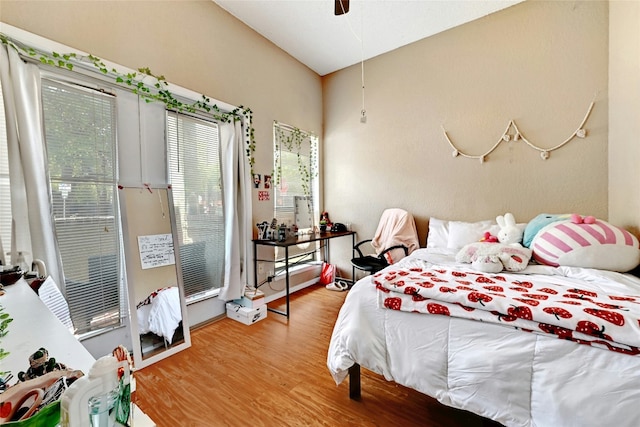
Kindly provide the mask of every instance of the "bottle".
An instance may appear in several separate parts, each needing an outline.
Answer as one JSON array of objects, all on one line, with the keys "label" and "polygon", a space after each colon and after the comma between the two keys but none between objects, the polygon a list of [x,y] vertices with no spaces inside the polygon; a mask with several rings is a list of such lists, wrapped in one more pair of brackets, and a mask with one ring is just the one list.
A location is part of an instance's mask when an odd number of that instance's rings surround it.
[{"label": "bottle", "polygon": [[17,256],[16,263],[20,268],[20,269],[23,273],[27,273],[29,270],[29,268],[26,262],[24,255],[22,251],[19,251]]},{"label": "bottle", "polygon": [[114,408],[119,395],[118,378],[118,361],[113,355],[102,357],[95,362],[87,375],[75,381],[63,394],[61,400],[61,427],[85,427],[89,425],[93,427],[115,427],[115,412]]}]

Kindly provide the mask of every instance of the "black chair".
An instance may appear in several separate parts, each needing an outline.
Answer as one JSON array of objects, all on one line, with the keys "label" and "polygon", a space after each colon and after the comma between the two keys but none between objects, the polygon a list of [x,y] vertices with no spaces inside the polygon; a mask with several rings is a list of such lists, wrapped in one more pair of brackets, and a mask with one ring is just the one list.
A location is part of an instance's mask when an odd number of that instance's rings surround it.
[{"label": "black chair", "polygon": [[387,261],[386,254],[392,250],[397,249],[403,249],[406,257],[409,253],[409,250],[407,246],[399,245],[392,246],[386,249],[377,256],[371,255],[364,255],[360,247],[361,245],[370,242],[374,239],[367,239],[356,244],[353,249],[357,252],[358,256],[354,257],[351,261],[353,267],[371,274],[377,272],[390,265]]},{"label": "black chair", "polygon": [[[401,209],[391,208],[384,211],[382,215],[374,238],[360,241],[353,247],[354,257],[351,261],[353,267],[352,276],[355,282],[355,271],[356,269],[372,274],[377,272],[390,265],[388,258],[393,250],[400,249],[404,252],[403,256],[407,256],[419,246],[419,242],[413,216],[409,213]],[[361,247],[368,242],[372,248],[376,250],[376,254],[365,254]],[[402,257],[398,257],[398,252],[396,250],[394,262],[398,261]]]}]

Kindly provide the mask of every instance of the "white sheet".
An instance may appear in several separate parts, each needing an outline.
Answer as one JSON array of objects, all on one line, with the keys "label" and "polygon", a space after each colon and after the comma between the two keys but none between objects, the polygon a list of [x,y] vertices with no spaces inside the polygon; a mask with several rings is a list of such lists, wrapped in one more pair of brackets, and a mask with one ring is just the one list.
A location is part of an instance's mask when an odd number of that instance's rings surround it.
[{"label": "white sheet", "polygon": [[[349,367],[356,363],[383,376],[388,380],[410,387],[435,398],[444,404],[473,412],[508,426],[555,427],[637,426],[640,415],[640,356],[630,356],[541,335],[530,334],[508,327],[443,316],[378,309],[375,287],[371,284],[369,276],[358,282],[349,293],[337,319],[330,343],[327,364],[332,376],[338,384],[346,378]],[[640,280],[615,273],[586,269],[533,266],[525,270],[525,274],[547,273],[575,278],[584,286],[640,289]],[[451,252],[420,249],[400,263],[406,266],[423,265],[425,258],[436,264],[451,263]]]},{"label": "white sheet", "polygon": [[137,314],[139,333],[143,334],[151,332],[164,338],[170,345],[175,331],[182,319],[181,312],[181,308],[178,287],[175,286],[156,291],[147,299],[149,303],[141,305],[137,308]]}]

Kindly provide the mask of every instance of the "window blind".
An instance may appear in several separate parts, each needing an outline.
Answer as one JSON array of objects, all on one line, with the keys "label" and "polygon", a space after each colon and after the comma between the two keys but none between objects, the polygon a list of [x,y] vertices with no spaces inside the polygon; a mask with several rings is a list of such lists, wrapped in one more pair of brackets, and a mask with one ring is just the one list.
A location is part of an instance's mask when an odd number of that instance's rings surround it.
[{"label": "window blind", "polygon": [[43,113],[51,190],[54,224],[65,276],[66,296],[76,333],[82,334],[106,327],[120,325],[126,312],[121,269],[121,251],[117,201],[115,195],[117,179],[115,104],[115,96],[71,84],[43,79],[42,86]]},{"label": "window blind", "polygon": [[184,114],[170,111],[167,115],[167,134],[169,173],[173,196],[180,251],[180,257],[185,294],[189,302],[208,296],[219,289],[223,282],[225,253],[224,202],[222,182],[219,131],[217,123]]}]

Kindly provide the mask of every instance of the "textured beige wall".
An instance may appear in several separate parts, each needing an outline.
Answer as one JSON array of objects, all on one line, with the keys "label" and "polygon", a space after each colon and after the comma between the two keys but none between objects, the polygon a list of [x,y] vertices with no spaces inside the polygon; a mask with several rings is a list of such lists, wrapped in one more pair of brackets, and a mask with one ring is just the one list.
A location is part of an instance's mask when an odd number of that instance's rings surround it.
[{"label": "textured beige wall", "polygon": [[[425,238],[429,216],[469,220],[489,218],[509,210],[522,222],[541,212],[578,212],[600,216],[625,225],[636,226],[640,221],[637,207],[640,196],[626,187],[637,181],[638,100],[632,96],[639,87],[637,2],[612,1],[611,47],[609,43],[609,4],[605,1],[529,1],[365,62],[367,124],[360,124],[360,66],[354,66],[321,79],[312,72],[209,1],[104,2],[92,1],[0,1],[1,21],[132,68],[147,66],[177,84],[233,104],[252,107],[258,144],[256,171],[267,174],[271,169],[271,121],[290,123],[323,136],[325,206],[334,221],[351,222],[362,238],[373,233],[382,209],[400,205],[416,214],[421,241]],[[486,151],[500,136],[511,118],[531,141],[547,148],[558,144],[575,130],[595,95],[596,105],[586,126],[588,138],[572,142],[545,161],[521,142],[504,144],[481,165],[474,160],[453,157],[440,128],[444,125],[461,150],[476,154]],[[254,218],[270,218],[273,205],[254,200]],[[350,254],[337,243],[337,258],[348,258]],[[611,163],[625,166],[607,169],[608,155]],[[607,76],[608,60],[614,74]]]},{"label": "textured beige wall", "polygon": [[[321,78],[314,72],[268,41],[209,0],[197,1],[174,0],[170,1],[12,1],[0,0],[0,21],[78,50],[90,53],[104,59],[131,69],[149,67],[154,73],[164,75],[169,82],[233,105],[241,105],[252,109],[256,141],[255,173],[268,174],[273,170],[272,124],[274,120],[293,125],[322,136],[322,97]],[[215,315],[224,314],[224,306],[203,306],[213,300],[208,300],[203,303],[190,306],[189,319],[194,324]],[[256,190],[253,195],[253,222],[272,219],[274,210],[272,201],[258,201]],[[96,344],[95,354],[99,354],[103,346]],[[265,293],[270,294],[274,291],[264,286]],[[278,283],[278,289],[284,289],[284,284]]]},{"label": "textured beige wall", "polygon": [[[273,168],[272,124],[274,119],[322,135],[322,104],[321,79],[317,74],[247,27],[210,0],[196,1],[12,1],[0,0],[0,21],[132,69],[148,67],[155,73],[164,75],[170,82],[233,105],[241,105],[252,108],[257,146],[255,172],[269,174]],[[269,219],[273,217],[273,202],[257,202],[257,191],[254,195],[254,218]]]},{"label": "textured beige wall", "polygon": [[[351,222],[361,238],[373,235],[382,209],[401,206],[415,215],[422,245],[426,236],[428,218],[432,216],[460,220],[487,219],[511,211],[518,221],[527,221],[539,213],[582,213],[607,218],[607,99],[608,5],[606,1],[528,1],[365,62],[366,124],[360,124],[361,97],[359,64],[323,78],[325,134],[324,143],[325,206],[334,221]],[[489,149],[500,137],[512,118],[530,142],[549,148],[563,141],[576,130],[595,95],[595,106],[586,126],[588,138],[575,140],[552,154],[546,161],[522,142],[512,142],[501,146],[482,164],[477,160],[454,158],[441,130],[443,125],[462,151],[478,155]]]},{"label": "textured beige wall", "polygon": [[636,235],[640,234],[640,169],[640,7],[640,1],[610,1],[609,90],[609,215],[610,221],[635,231]]}]

